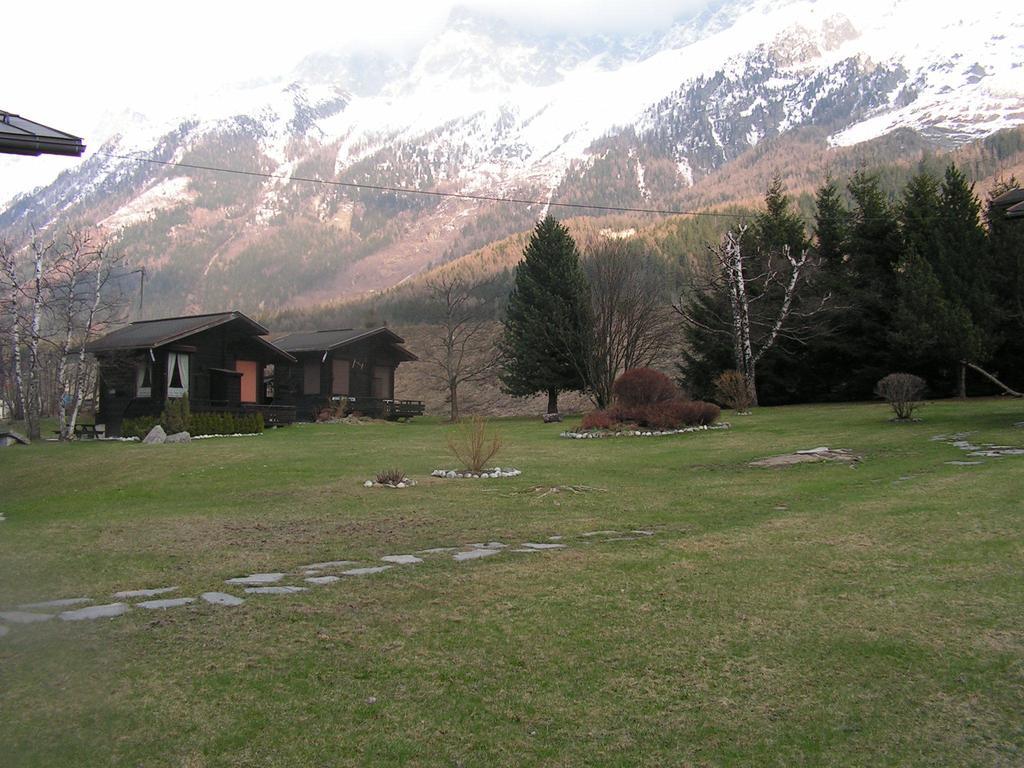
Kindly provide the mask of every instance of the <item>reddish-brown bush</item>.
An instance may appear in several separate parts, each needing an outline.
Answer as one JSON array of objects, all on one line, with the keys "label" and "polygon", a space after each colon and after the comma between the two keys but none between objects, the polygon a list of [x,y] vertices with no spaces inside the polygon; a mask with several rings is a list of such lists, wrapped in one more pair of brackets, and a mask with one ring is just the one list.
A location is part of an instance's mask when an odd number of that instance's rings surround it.
[{"label": "reddish-brown bush", "polygon": [[600,410],[595,410],[585,415],[581,423],[581,430],[599,430],[610,429],[616,422],[611,416],[608,411]]},{"label": "reddish-brown bush", "polygon": [[679,392],[674,382],[665,374],[650,368],[634,368],[626,371],[617,378],[612,389],[616,402],[627,408],[640,407],[674,400],[679,397]]},{"label": "reddish-brown bush", "polygon": [[718,406],[708,402],[677,399],[670,401],[657,403],[632,409],[623,421],[631,421],[642,427],[661,430],[678,429],[690,426],[699,426],[713,424],[721,414]]}]

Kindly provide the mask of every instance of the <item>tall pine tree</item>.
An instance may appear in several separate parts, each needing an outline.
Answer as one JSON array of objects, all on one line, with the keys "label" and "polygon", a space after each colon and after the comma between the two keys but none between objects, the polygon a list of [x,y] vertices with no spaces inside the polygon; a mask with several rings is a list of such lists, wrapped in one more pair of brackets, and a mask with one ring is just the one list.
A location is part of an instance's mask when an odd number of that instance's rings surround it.
[{"label": "tall pine tree", "polygon": [[548,216],[537,224],[524,251],[524,257],[516,269],[514,286],[507,305],[501,349],[503,360],[502,382],[506,391],[516,397],[525,397],[540,393],[548,393],[548,413],[558,413],[557,399],[559,392],[584,390],[586,365],[581,357],[588,346],[584,341],[590,329],[589,293],[576,244],[567,229],[553,217]]}]

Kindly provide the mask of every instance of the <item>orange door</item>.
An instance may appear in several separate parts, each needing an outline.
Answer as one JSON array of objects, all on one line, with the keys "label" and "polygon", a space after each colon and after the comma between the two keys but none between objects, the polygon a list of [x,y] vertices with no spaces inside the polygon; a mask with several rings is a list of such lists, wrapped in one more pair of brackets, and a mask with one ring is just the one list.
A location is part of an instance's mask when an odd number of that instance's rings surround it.
[{"label": "orange door", "polygon": [[242,373],[240,385],[241,395],[241,402],[250,403],[257,403],[257,389],[259,369],[259,364],[254,361],[236,360],[235,366],[235,370]]}]

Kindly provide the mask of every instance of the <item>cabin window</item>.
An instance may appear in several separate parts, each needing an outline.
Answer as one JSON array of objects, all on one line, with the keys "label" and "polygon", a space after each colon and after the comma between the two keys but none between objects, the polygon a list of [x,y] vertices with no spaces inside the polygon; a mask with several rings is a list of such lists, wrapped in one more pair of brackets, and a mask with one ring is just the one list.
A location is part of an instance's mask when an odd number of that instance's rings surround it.
[{"label": "cabin window", "polygon": [[392,399],[391,386],[391,368],[387,366],[375,366],[373,369],[373,397],[381,399]]},{"label": "cabin window", "polygon": [[303,373],[303,395],[316,395],[320,394],[320,366],[318,360],[308,360],[304,362]]},{"label": "cabin window", "polygon": [[331,395],[349,396],[350,366],[350,360],[334,359],[332,362],[332,382]]},{"label": "cabin window", "polygon": [[136,398],[152,398],[153,364],[151,360],[146,359],[138,363],[136,367]]},{"label": "cabin window", "polygon": [[181,398],[188,394],[189,384],[189,357],[187,353],[168,352],[167,381],[167,398]]}]

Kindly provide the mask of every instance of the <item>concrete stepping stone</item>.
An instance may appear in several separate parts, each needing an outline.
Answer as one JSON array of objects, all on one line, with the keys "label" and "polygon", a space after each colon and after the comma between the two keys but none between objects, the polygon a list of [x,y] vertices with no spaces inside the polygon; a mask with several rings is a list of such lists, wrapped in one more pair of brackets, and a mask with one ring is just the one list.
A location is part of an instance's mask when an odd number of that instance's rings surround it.
[{"label": "concrete stepping stone", "polygon": [[639,530],[632,530],[631,533],[636,534],[642,536],[651,536],[655,535],[655,531],[647,530],[637,529]]},{"label": "concrete stepping stone", "polygon": [[538,553],[542,550],[534,549],[520,548],[510,549],[511,552],[518,553]]},{"label": "concrete stepping stone", "polygon": [[561,535],[554,535],[548,537],[549,542],[550,541],[559,541],[563,540],[564,537]]},{"label": "concrete stepping stone", "polygon": [[210,604],[214,605],[233,606],[237,606],[245,603],[244,599],[227,593],[213,591],[215,592],[205,592],[200,595],[201,599]]},{"label": "concrete stepping stone", "polygon": [[621,537],[617,537],[609,538],[604,541],[608,542],[633,541],[639,540],[643,537],[637,536],[623,536]]},{"label": "concrete stepping stone", "polygon": [[956,466],[977,466],[985,464],[981,461],[947,461],[946,464]]},{"label": "concrete stepping stone", "polygon": [[6,626],[0,625],[0,637],[3,637],[8,634],[9,630]]},{"label": "concrete stepping stone", "polygon": [[579,535],[585,537],[606,536],[619,535],[620,531],[610,530],[602,530],[598,531],[594,531],[586,532]]},{"label": "concrete stepping stone", "polygon": [[47,621],[53,618],[54,614],[37,613],[21,611],[8,611],[4,612],[0,612],[0,619],[10,623],[25,624]]},{"label": "concrete stepping stone", "polygon": [[26,609],[40,609],[66,607],[92,602],[92,599],[87,597],[80,597],[76,598],[69,598],[40,602],[24,604],[20,605],[19,608]]},{"label": "concrete stepping stone", "polygon": [[301,567],[302,569],[315,571],[340,567],[355,564],[356,561],[350,560],[335,560],[309,564]]},{"label": "concrete stepping stone", "polygon": [[123,591],[114,593],[113,597],[117,599],[124,599],[140,597],[149,597],[176,591],[179,587],[172,586],[162,588],[142,589]]},{"label": "concrete stepping stone", "polygon": [[468,551],[459,552],[453,555],[453,560],[460,562],[470,560],[478,559],[498,554],[503,550],[497,549],[478,548]]},{"label": "concrete stepping stone", "polygon": [[413,555],[391,555],[387,556],[380,557],[381,561],[402,565],[415,564],[423,562],[422,558],[417,557]]},{"label": "concrete stepping stone", "polygon": [[495,541],[485,543],[473,543],[466,545],[476,549],[499,549],[506,548],[507,544]]},{"label": "concrete stepping stone", "polygon": [[550,543],[542,543],[526,542],[521,545],[521,548],[537,550],[549,550],[566,548],[566,544]]},{"label": "concrete stepping stone", "polygon": [[383,572],[393,567],[390,564],[385,566],[366,567],[347,570],[342,572],[342,575],[347,576],[356,576],[369,575]]},{"label": "concrete stepping stone", "polygon": [[59,614],[60,619],[67,621],[71,621],[90,620],[104,618],[111,618],[122,615],[130,610],[128,604],[121,602],[109,604],[92,606],[74,610],[66,611]]},{"label": "concrete stepping stone", "polygon": [[326,585],[340,580],[340,576],[329,575],[324,576],[317,576],[306,578],[303,580],[309,583],[319,585]]},{"label": "concrete stepping stone", "polygon": [[291,594],[307,590],[309,588],[296,586],[265,586],[263,587],[247,587],[244,591],[250,594],[271,594],[275,595],[282,594]]},{"label": "concrete stepping stone", "polygon": [[419,549],[418,554],[437,554],[448,553],[458,551],[459,547],[437,547],[435,548],[420,550]]},{"label": "concrete stepping stone", "polygon": [[280,581],[286,574],[278,572],[279,573],[256,573],[243,577],[238,577],[225,580],[225,583],[232,584],[250,586],[257,586],[269,584]]},{"label": "concrete stepping stone", "polygon": [[183,606],[194,602],[196,598],[188,597],[181,598],[159,599],[155,600],[145,601],[135,604],[136,607],[154,610],[159,609],[164,609]]}]

